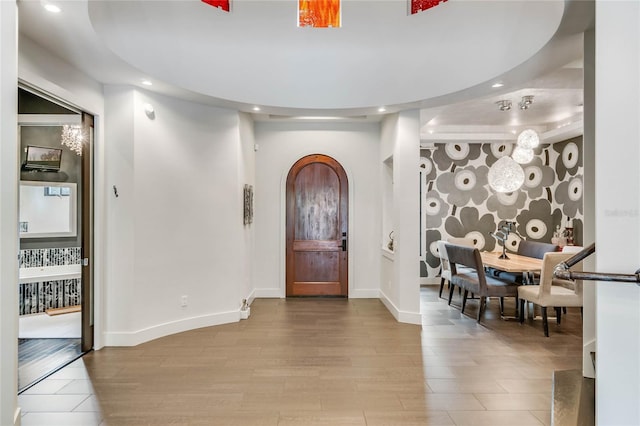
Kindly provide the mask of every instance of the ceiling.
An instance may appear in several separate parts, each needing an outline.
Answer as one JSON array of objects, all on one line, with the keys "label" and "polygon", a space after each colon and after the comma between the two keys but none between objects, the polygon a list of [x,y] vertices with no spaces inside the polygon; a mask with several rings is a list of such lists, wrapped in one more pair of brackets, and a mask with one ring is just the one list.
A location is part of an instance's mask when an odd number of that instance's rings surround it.
[{"label": "ceiling", "polygon": [[[378,121],[386,114],[408,109],[420,109],[422,143],[454,141],[484,142],[513,140],[524,127],[535,127],[549,143],[582,133],[582,32],[593,26],[593,2],[577,0],[519,0],[501,1],[479,0],[452,0],[415,15],[407,15],[407,0],[343,0],[342,29],[297,28],[295,0],[233,0],[230,14],[196,0],[128,1],[90,0],[51,1],[63,10],[53,15],[42,8],[46,0],[18,0],[20,43],[35,43],[104,84],[128,84],[159,93],[208,104],[250,112],[257,121],[295,121],[301,117],[355,121]],[[535,96],[528,110],[519,110],[518,103],[525,94]],[[511,100],[512,110],[500,112],[496,101]],[[141,85],[146,78],[154,84],[149,87]],[[499,88],[491,87],[496,82],[504,84]]]}]

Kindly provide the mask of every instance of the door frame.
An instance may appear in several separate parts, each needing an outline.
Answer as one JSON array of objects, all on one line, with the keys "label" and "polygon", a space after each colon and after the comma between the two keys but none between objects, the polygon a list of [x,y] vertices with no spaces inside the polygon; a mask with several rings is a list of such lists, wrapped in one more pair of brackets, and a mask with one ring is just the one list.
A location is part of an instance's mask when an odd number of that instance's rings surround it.
[{"label": "door frame", "polygon": [[[81,182],[81,202],[77,203],[82,215],[77,220],[82,222],[79,228],[82,235],[80,239],[81,257],[81,289],[82,294],[81,309],[81,354],[85,353],[96,348],[96,332],[95,327],[96,297],[97,292],[95,276],[96,257],[94,251],[96,236],[95,206],[96,202],[96,187],[97,183],[95,177],[96,133],[97,115],[80,106],[50,92],[41,89],[36,85],[19,79],[17,87],[30,92],[37,96],[76,112],[82,117],[81,125],[89,137],[82,155],[80,176]],[[37,117],[27,124],[34,125],[56,125],[48,122],[38,123]],[[22,123],[18,115],[17,120],[18,129]],[[84,265],[84,259],[88,260],[88,264]],[[21,180],[18,175],[18,186]],[[17,242],[20,246],[20,238]],[[16,143],[20,143],[18,138]]]},{"label": "door frame", "polygon": [[316,149],[301,151],[293,155],[292,159],[282,171],[280,187],[280,248],[279,252],[280,262],[280,284],[278,294],[264,297],[273,297],[286,298],[286,239],[287,235],[286,222],[287,207],[286,203],[287,183],[287,178],[290,170],[299,160],[307,156],[317,154],[331,157],[341,165],[346,175],[348,183],[348,209],[349,213],[347,218],[348,230],[347,238],[349,245],[349,249],[347,250],[348,298],[354,297],[354,287],[355,273],[353,267],[353,248],[356,247],[354,236],[354,204],[353,177],[348,166],[348,161],[342,160],[338,154],[325,152]]}]

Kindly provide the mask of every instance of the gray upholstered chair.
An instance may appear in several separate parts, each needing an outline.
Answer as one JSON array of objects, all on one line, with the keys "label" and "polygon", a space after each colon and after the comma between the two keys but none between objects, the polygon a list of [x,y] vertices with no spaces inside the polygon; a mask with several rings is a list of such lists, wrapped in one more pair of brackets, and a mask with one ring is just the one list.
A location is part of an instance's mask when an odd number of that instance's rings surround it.
[{"label": "gray upholstered chair", "polygon": [[[487,297],[512,297],[516,298],[516,313],[518,308],[517,298],[518,296],[518,284],[506,281],[485,275],[484,267],[479,250],[475,248],[446,243],[446,248],[451,268],[451,287],[449,297],[449,304],[451,301],[453,290],[453,285],[458,286],[464,290],[462,305],[461,310],[464,314],[468,293],[472,293],[480,297],[480,303],[478,309],[477,320],[479,323],[484,311]],[[503,304],[500,303],[501,315],[503,312]],[[468,268],[468,269],[459,268],[460,264]]]},{"label": "gray upholstered chair", "polygon": [[[559,248],[554,244],[525,240],[521,240],[517,250],[517,254],[520,255],[539,259],[543,259],[545,253],[552,252],[556,252]],[[494,276],[498,277],[498,278],[519,283],[525,282],[523,274],[515,274],[510,272],[498,271],[493,271]],[[529,274],[527,283],[532,284],[536,282],[537,273],[535,274]]]},{"label": "gray upholstered chair", "polygon": [[445,246],[446,242],[450,242],[456,244],[472,247],[475,245],[473,239],[465,238],[451,237],[446,240],[448,241],[441,240],[437,241],[437,245],[440,259],[441,259],[441,277],[439,293],[439,297],[442,297],[442,293],[444,288],[445,282],[449,284],[451,289],[451,270]]},{"label": "gray upholstered chair", "polygon": [[517,254],[534,258],[543,259],[545,253],[558,251],[558,246],[554,244],[526,240],[522,240],[519,245],[517,250]]},{"label": "gray upholstered chair", "polygon": [[539,285],[526,285],[518,287],[518,296],[520,300],[520,322],[524,323],[524,302],[528,301],[540,306],[542,311],[543,326],[545,336],[549,337],[547,311],[547,307],[555,307],[557,322],[559,325],[561,321],[561,307],[583,307],[582,282],[575,282],[574,289],[566,288],[560,285],[552,285],[553,279],[553,272],[556,266],[573,256],[575,254],[554,252],[552,253],[546,253],[543,258],[543,263],[540,276],[540,281]]}]

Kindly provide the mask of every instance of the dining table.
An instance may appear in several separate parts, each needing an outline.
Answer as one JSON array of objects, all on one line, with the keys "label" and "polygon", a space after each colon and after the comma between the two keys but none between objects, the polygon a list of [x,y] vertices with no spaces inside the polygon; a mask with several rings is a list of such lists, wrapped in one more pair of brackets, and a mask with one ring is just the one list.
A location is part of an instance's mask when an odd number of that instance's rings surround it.
[{"label": "dining table", "polygon": [[489,267],[495,269],[512,273],[521,273],[529,275],[529,274],[541,271],[543,260],[540,259],[513,253],[507,253],[507,258],[501,258],[503,252],[496,252],[482,251],[480,253],[482,261],[485,267]]},{"label": "dining table", "polygon": [[[523,276],[523,285],[529,285],[534,284],[534,275],[541,272],[543,261],[542,259],[511,253],[507,253],[505,258],[503,258],[503,251],[497,252],[481,251],[480,254],[484,266],[490,268],[511,273],[521,273]],[[529,318],[534,317],[534,309],[532,304],[528,304],[527,309]],[[505,319],[516,319],[514,318],[502,317]]]}]

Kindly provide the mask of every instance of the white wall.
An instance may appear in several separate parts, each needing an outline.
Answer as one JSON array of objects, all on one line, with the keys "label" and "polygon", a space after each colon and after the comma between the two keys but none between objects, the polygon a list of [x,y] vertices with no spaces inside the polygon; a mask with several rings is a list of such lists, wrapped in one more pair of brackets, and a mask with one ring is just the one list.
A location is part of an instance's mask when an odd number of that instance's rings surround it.
[{"label": "white wall", "polygon": [[[178,100],[127,87],[107,87],[105,91],[107,156],[107,186],[117,185],[119,196],[109,195],[107,205],[109,218],[108,273],[106,292],[107,306],[105,332],[107,345],[132,345],[175,332],[238,320],[241,300],[249,287],[245,271],[249,251],[242,216],[242,176],[251,175],[243,168],[241,173],[240,159],[250,154],[241,144],[239,116],[237,112]],[[151,104],[155,112],[153,120],[144,113],[144,104]],[[187,296],[187,306],[181,306],[183,296]]]},{"label": "white wall", "polygon": [[[582,239],[584,247],[596,241],[596,215],[595,183],[596,177],[595,160],[595,60],[595,31],[591,30],[584,33],[584,89],[583,93],[584,105],[583,162],[584,169],[583,194],[584,227]],[[595,368],[591,356],[591,352],[595,351],[596,331],[596,297],[595,284],[590,281],[583,281],[583,377],[595,378]],[[597,253],[582,261],[583,271],[595,271]]]},{"label": "white wall", "polygon": [[285,187],[287,175],[292,165],[303,156],[316,153],[325,154],[337,160],[345,169],[349,182],[349,298],[378,297],[380,285],[380,243],[381,207],[379,181],[379,127],[378,123],[305,124],[293,125],[289,124],[257,122],[255,126],[255,138],[259,148],[256,154],[255,219],[255,291],[257,297],[285,297]]},{"label": "white wall", "polygon": [[[253,237],[253,229],[242,225],[242,185],[253,183],[254,159],[251,120],[236,112],[173,99],[121,87],[104,87],[27,39],[20,39],[19,77],[22,81],[95,115],[95,263],[95,348],[100,349],[105,344],[134,344],[162,335],[190,328],[238,320],[241,299],[250,296],[250,265]],[[156,110],[156,121],[147,120],[141,105],[146,102],[153,104]],[[180,308],[180,297],[188,295],[188,307]],[[199,232],[198,226],[207,226],[214,222],[219,226]],[[109,122],[110,137],[104,138],[104,122]],[[109,113],[105,114],[104,96],[109,96]],[[121,195],[116,200],[111,189],[115,184]],[[168,273],[160,276],[158,268]],[[189,253],[197,249],[195,257]]]},{"label": "white wall", "polygon": [[19,160],[17,136],[17,65],[18,61],[17,46],[17,2],[0,1],[0,76],[0,203],[1,207],[0,212],[0,425],[13,425],[20,424],[20,411],[17,405],[17,347],[18,325],[18,265],[17,258],[19,251],[18,228],[18,164]]},{"label": "white wall", "polygon": [[381,284],[381,298],[389,310],[399,321],[417,324],[421,323],[419,296],[420,290],[419,271],[420,249],[419,245],[420,225],[418,188],[420,183],[419,176],[419,113],[416,109],[390,115],[383,120],[382,129],[382,141],[378,161],[378,169],[382,171],[378,181],[385,185],[385,172],[382,163],[392,156],[393,160],[392,206],[385,206],[386,213],[391,219],[394,235],[394,244],[393,263],[387,253],[378,254],[384,258],[380,275],[390,280]]},{"label": "white wall", "polygon": [[[245,184],[251,185],[255,187],[255,150],[254,125],[251,118],[248,114],[242,113],[239,116],[239,123],[240,145],[238,163],[238,182],[242,187]],[[243,276],[240,291],[241,298],[246,299],[250,304],[255,296],[255,288],[253,270],[255,240],[254,239],[254,224],[244,225],[243,232],[243,237],[244,243],[242,247],[243,252],[241,258]],[[244,201],[241,190],[238,193],[240,205],[243,206]]]},{"label": "white wall", "polygon": [[[600,1],[596,3],[596,93],[595,151],[596,185],[596,235],[597,253],[597,272],[632,273],[640,266],[640,145],[640,21],[640,2]],[[640,425],[640,320],[640,286],[629,284],[599,282],[596,289],[597,316],[596,321],[597,352],[596,381],[596,420],[598,425]]]}]

